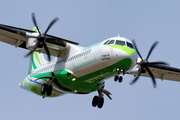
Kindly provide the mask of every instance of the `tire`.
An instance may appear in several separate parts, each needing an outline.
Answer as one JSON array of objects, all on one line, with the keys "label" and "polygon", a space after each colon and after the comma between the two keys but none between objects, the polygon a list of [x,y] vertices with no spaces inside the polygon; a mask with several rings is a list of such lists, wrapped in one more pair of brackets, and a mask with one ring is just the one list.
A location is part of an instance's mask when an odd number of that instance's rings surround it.
[{"label": "tire", "polygon": [[49,87],[47,89],[47,94],[46,92],[47,96],[50,96],[52,92],[53,87],[51,86],[53,85],[49,85]]},{"label": "tire", "polygon": [[115,75],[114,78],[115,83],[118,79],[118,75]]},{"label": "tire", "polygon": [[98,105],[98,108],[102,108],[104,103],[104,98],[102,98],[104,97],[100,98]]},{"label": "tire", "polygon": [[41,94],[44,95],[46,93],[48,85],[45,83],[41,86]]},{"label": "tire", "polygon": [[121,75],[118,80],[120,84],[122,82],[123,78]]},{"label": "tire", "polygon": [[94,96],[93,100],[92,101],[92,106],[95,107],[97,106],[99,101],[99,97],[98,96]]}]

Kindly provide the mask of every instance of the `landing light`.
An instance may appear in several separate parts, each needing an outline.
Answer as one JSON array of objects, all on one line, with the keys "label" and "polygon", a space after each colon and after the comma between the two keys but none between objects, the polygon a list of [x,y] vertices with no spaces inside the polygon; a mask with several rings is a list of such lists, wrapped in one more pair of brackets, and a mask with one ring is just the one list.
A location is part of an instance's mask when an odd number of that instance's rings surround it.
[{"label": "landing light", "polygon": [[73,78],[72,81],[75,81],[76,79],[77,78]]}]

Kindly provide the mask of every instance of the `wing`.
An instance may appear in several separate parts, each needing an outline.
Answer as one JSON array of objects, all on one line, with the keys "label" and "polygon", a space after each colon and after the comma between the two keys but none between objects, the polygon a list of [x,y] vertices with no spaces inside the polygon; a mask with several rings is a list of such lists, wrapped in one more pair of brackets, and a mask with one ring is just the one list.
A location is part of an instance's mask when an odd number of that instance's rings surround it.
[{"label": "wing", "polygon": [[[29,36],[31,36],[34,31],[20,28],[15,27],[6,25],[0,24],[0,41],[4,42],[8,44],[13,45],[13,46],[22,48],[27,49],[26,44],[28,42]],[[47,39],[46,42],[47,46],[49,49],[51,55],[54,56],[59,57],[62,52],[65,51],[70,48],[68,45],[68,44],[77,46],[80,43],[78,43],[61,38],[49,35],[47,35]],[[40,49],[42,50],[35,50],[38,52],[46,54],[46,52],[44,48]],[[50,41],[47,40],[51,39],[50,40]],[[59,45],[62,44],[64,45]]]},{"label": "wing", "polygon": [[[164,80],[179,81],[180,83],[180,69],[168,66],[162,65],[149,65],[149,67],[153,74],[155,78],[158,78],[163,80],[166,79]],[[147,72],[143,74],[141,74],[141,76],[150,77],[148,73]]]}]

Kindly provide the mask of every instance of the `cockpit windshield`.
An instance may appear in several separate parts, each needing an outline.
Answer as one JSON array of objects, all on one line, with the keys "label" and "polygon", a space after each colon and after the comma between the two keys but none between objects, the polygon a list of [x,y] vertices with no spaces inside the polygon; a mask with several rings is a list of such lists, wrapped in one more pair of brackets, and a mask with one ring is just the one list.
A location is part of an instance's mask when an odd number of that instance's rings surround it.
[{"label": "cockpit windshield", "polygon": [[125,41],[116,40],[116,44],[115,42],[116,45],[120,45],[124,46],[125,45]]},{"label": "cockpit windshield", "polygon": [[108,42],[108,44],[114,44],[115,40],[110,40],[112,41]]},{"label": "cockpit windshield", "polygon": [[127,41],[119,40],[108,40],[103,44],[106,45],[115,44],[116,45],[127,46],[133,49],[134,49],[133,44]]},{"label": "cockpit windshield", "polygon": [[131,43],[127,42],[127,46],[134,49],[133,45]]}]

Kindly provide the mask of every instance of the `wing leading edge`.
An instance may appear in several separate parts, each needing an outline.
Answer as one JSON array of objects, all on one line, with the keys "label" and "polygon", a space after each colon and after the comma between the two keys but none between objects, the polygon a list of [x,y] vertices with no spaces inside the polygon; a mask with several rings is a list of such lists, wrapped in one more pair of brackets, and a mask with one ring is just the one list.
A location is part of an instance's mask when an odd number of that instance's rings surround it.
[{"label": "wing leading edge", "polygon": [[[34,31],[21,28],[11,26],[0,24],[0,41],[1,41],[8,44],[13,45],[13,46],[22,48],[27,49],[26,46],[27,41],[28,43],[28,38],[33,35],[31,34],[35,32]],[[66,44],[78,45],[80,43],[77,43],[72,41],[57,37],[50,35],[46,35],[47,39],[46,43],[48,48],[49,48],[51,56],[56,56],[56,57],[60,55],[66,48]],[[46,54],[46,52],[43,47],[40,51],[38,50],[35,51]],[[60,46],[59,44],[62,44],[63,42],[64,46]],[[47,40],[49,39],[50,41]]]}]

